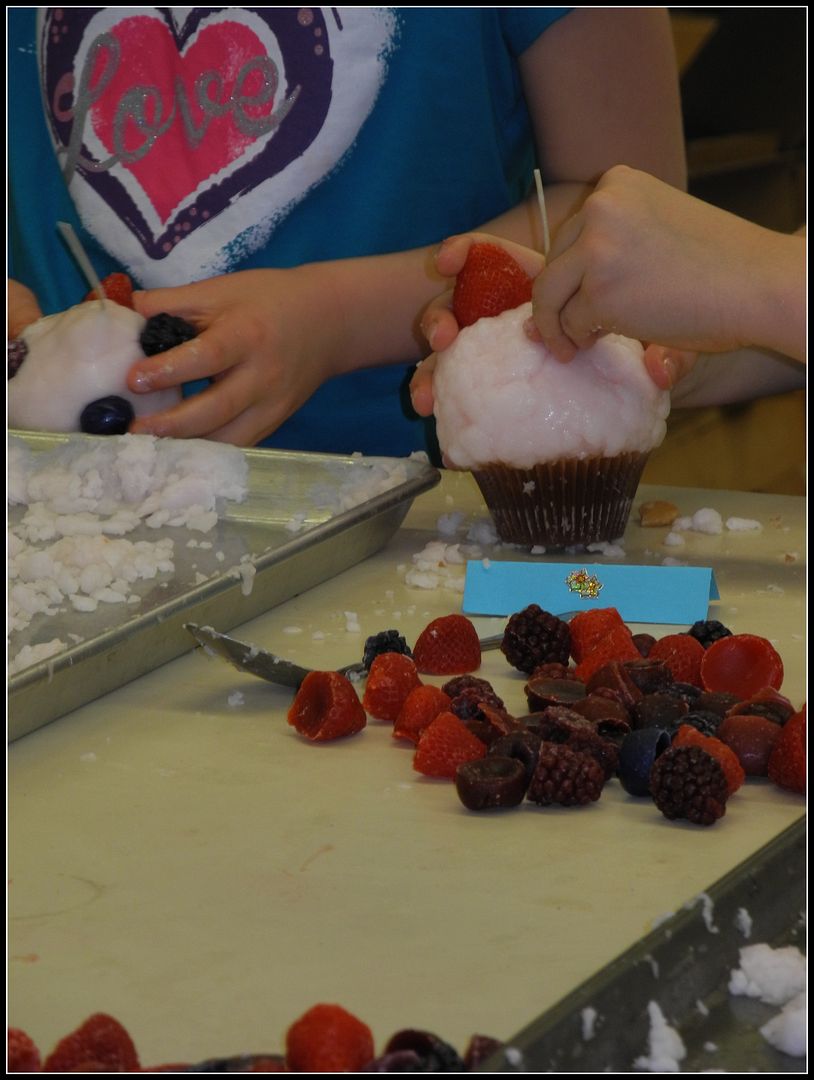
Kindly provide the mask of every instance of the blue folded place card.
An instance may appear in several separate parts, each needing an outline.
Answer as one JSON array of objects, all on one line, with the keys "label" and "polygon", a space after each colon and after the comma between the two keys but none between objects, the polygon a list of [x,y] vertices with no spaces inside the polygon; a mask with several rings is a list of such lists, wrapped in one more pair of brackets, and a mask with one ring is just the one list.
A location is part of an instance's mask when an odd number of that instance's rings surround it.
[{"label": "blue folded place card", "polygon": [[553,613],[596,608],[616,607],[625,622],[690,625],[699,620],[708,619],[709,602],[720,599],[712,568],[683,566],[589,565],[578,563],[534,563],[491,561],[471,561],[467,564],[463,609],[466,614],[508,616],[533,603]]}]

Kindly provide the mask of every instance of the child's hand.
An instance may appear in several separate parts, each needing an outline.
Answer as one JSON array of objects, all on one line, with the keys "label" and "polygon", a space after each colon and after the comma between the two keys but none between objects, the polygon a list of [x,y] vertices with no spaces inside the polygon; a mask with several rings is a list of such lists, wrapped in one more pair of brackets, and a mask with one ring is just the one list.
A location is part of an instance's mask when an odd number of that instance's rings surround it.
[{"label": "child's hand", "polygon": [[313,266],[289,270],[255,270],[238,272],[182,287],[135,292],[134,305],[145,317],[165,311],[186,319],[199,330],[197,338],[168,351],[135,363],[128,374],[128,384],[134,392],[147,392],[208,378],[213,384],[169,410],[139,418],[132,425],[130,431],[182,438],[205,437],[246,446],[257,444],[293,414],[334,371],[331,360],[336,353],[339,332],[322,279],[318,285],[313,279]]}]

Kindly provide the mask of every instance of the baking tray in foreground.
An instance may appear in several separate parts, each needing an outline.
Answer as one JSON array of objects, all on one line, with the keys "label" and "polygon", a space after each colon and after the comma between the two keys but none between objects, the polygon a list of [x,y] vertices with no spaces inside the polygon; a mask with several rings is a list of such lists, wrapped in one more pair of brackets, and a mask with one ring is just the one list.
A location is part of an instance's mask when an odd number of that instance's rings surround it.
[{"label": "baking tray in foreground", "polygon": [[[441,474],[422,459],[349,456],[256,449],[243,451],[248,461],[248,498],[242,503],[227,502],[213,531],[202,535],[182,528],[148,529],[145,525],[127,535],[132,541],[173,536],[175,573],[132,586],[142,599],[135,613],[131,604],[100,605],[96,612],[63,612],[49,617],[36,616],[29,627],[12,635],[9,656],[28,643],[53,640],[77,641],[64,650],[13,675],[9,681],[7,735],[11,742],[191,650],[195,646],[183,625],[191,621],[226,632],[358,563],[384,547],[398,529],[416,496],[438,484]],[[35,452],[50,452],[74,440],[92,440],[93,436],[12,432],[8,436],[21,439]],[[22,507],[9,507],[10,525],[25,511]]]},{"label": "baking tray in foreground", "polygon": [[728,986],[732,971],[739,967],[739,949],[750,944],[795,945],[805,953],[807,824],[804,818],[787,829],[538,1018],[485,1061],[477,1072],[633,1072],[635,1059],[649,1055],[649,1002],[657,1002],[667,1022],[680,1033],[688,1054],[680,1063],[681,1072],[807,1072],[806,1060],[777,1051],[760,1035],[759,1028],[781,1010],[752,998],[729,995]]}]

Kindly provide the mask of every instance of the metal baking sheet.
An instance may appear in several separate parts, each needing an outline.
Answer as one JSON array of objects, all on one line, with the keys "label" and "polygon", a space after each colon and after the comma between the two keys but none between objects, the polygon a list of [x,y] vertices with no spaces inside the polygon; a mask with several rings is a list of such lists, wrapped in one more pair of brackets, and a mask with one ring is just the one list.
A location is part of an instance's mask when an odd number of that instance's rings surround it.
[{"label": "metal baking sheet", "polygon": [[[129,604],[102,605],[94,612],[37,616],[27,629],[13,634],[8,647],[10,657],[26,644],[55,639],[80,640],[57,655],[14,674],[8,684],[8,741],[13,741],[188,651],[194,646],[182,624],[190,620],[225,632],[355,565],[382,548],[398,529],[415,497],[437,484],[441,476],[433,466],[420,460],[350,456],[248,449],[248,498],[242,503],[228,503],[213,531],[196,535],[183,528],[139,529],[127,535],[132,540],[174,537],[176,574],[133,586],[142,598],[135,613]],[[9,432],[37,452],[56,450],[69,441],[95,437]],[[403,464],[406,476],[380,495],[363,496],[367,478],[389,470]],[[363,501],[335,514],[336,496],[341,493]],[[250,589],[236,570],[248,560],[255,570]],[[8,516],[11,525],[24,512],[22,507],[11,507]],[[191,538],[211,543],[211,548],[187,546]],[[288,528],[294,520],[300,525],[297,533]]]},{"label": "metal baking sheet", "polygon": [[[687,1055],[681,1062],[681,1072],[807,1072],[805,1059],[784,1054],[769,1045],[758,1029],[781,1010],[754,999],[728,994],[730,973],[739,966],[740,947],[765,942],[774,948],[793,944],[805,952],[807,825],[803,819],[793,825],[545,1013],[484,1062],[478,1072],[634,1072],[633,1061],[649,1053],[649,1002],[654,1001],[685,1044]],[[592,1035],[585,1039],[584,1010],[595,1010]],[[744,936],[738,914],[743,908],[751,920],[749,937]]]}]

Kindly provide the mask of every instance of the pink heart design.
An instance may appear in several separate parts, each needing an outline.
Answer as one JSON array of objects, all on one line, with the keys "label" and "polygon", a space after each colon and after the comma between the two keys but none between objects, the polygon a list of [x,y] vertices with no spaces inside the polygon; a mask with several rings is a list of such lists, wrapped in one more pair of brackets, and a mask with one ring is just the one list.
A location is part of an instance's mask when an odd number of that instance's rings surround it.
[{"label": "pink heart design", "polygon": [[[93,130],[108,154],[118,156],[146,194],[163,224],[186,198],[253,149],[259,137],[241,128],[234,109],[227,106],[237,93],[241,97],[241,111],[254,119],[271,116],[274,106],[260,68],[250,62],[267,56],[267,51],[253,30],[236,22],[219,22],[217,26],[203,26],[185,48],[179,48],[165,23],[149,15],[133,15],[116,24],[112,33],[122,52],[115,67],[108,50],[101,50],[91,77],[91,88],[107,78],[102,95],[94,103],[90,115]],[[152,132],[161,131],[148,147]]]}]

